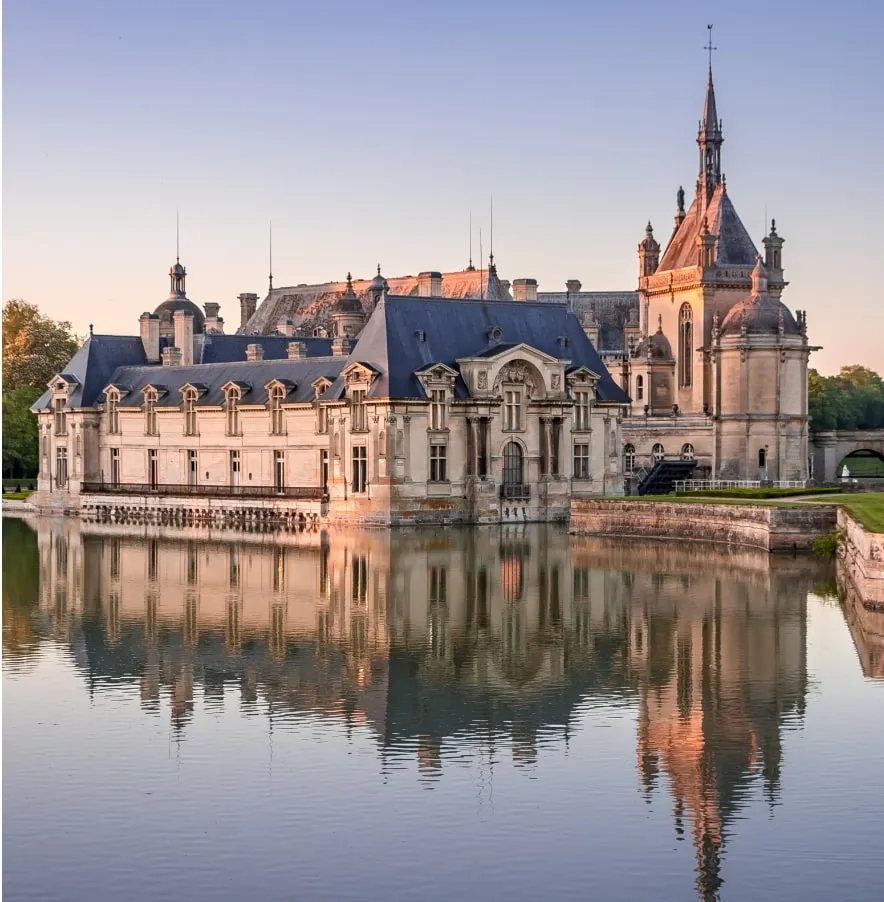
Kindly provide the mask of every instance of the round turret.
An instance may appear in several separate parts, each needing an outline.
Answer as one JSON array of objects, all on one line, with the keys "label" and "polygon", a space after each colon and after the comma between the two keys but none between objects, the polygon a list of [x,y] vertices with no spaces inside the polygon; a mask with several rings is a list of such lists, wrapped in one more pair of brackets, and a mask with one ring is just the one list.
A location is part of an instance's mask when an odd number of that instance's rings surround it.
[{"label": "round turret", "polygon": [[749,296],[739,301],[730,309],[721,326],[721,336],[746,334],[750,335],[775,335],[779,334],[801,336],[802,332],[788,307],[777,299],[771,297],[767,292],[767,272],[759,256],[752,273],[752,290]]},{"label": "round turret", "polygon": [[203,333],[205,329],[205,316],[196,304],[186,298],[170,298],[158,306],[154,312],[160,317],[161,324],[166,324],[171,328],[175,312],[180,310],[189,313],[193,316],[193,333],[198,334]]},{"label": "round turret", "polygon": [[657,332],[641,341],[634,352],[634,356],[657,360],[673,361],[674,360],[670,343],[662,331],[662,316],[657,329]]},{"label": "round turret", "polygon": [[335,306],[334,313],[339,314],[363,314],[363,308],[352,286],[352,278],[350,273],[347,274],[347,288]]}]

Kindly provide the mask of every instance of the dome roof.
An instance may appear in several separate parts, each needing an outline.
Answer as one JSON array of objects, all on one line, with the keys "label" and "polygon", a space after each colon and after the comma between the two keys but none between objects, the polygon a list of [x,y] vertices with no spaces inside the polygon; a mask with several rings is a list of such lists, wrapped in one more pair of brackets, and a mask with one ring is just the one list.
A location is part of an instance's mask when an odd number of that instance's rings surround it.
[{"label": "dome roof", "polygon": [[203,313],[196,304],[186,298],[169,298],[158,306],[154,312],[163,320],[171,323],[175,312],[181,310],[192,314],[193,318],[193,330],[195,334],[204,333],[205,322],[205,318]]},{"label": "dome roof", "polygon": [[721,328],[721,336],[740,334],[745,326],[746,334],[778,335],[781,321],[784,334],[798,336],[802,334],[797,322],[785,304],[767,295],[751,295],[733,306],[723,321]]},{"label": "dome roof", "polygon": [[750,295],[734,305],[727,314],[721,326],[721,336],[739,334],[745,329],[747,334],[759,334],[776,335],[782,330],[785,335],[802,335],[801,330],[789,309],[780,300],[770,297],[767,291],[767,273],[759,255],[752,273],[752,290]]},{"label": "dome roof", "polygon": [[382,275],[380,265],[379,263],[377,269],[377,274],[371,282],[369,288],[373,291],[383,291],[387,284],[386,280]]},{"label": "dome roof", "polygon": [[356,314],[363,314],[363,308],[352,286],[352,276],[348,272],[347,281],[347,289],[335,306],[335,313]]},{"label": "dome roof", "polygon": [[658,328],[657,332],[641,341],[634,352],[634,356],[639,358],[644,357],[656,360],[664,360],[669,361],[674,360],[670,343],[662,331],[662,315],[658,323]]}]

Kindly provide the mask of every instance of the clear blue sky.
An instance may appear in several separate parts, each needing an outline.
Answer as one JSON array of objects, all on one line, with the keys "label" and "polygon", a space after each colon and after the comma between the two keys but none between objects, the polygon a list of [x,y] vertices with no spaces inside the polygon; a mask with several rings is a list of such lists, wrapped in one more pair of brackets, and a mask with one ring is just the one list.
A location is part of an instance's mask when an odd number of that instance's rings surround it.
[{"label": "clear blue sky", "polygon": [[488,235],[488,196],[494,194],[496,259],[503,278],[536,277],[544,290],[562,290],[566,279],[579,278],[586,289],[632,289],[636,282],[636,246],[650,217],[663,239],[670,231],[679,183],[691,194],[696,176],[696,134],[706,72],[706,22],[715,22],[715,75],[729,193],[757,243],[763,235],[764,215],[775,216],[784,245],[788,305],[808,310],[811,340],[826,347],[811,359],[825,373],[855,361],[884,371],[884,304],[877,265],[881,259],[884,125],[884,4],[851,0],[823,5],[796,0],[579,2],[286,2],[148,2],[9,0],[3,4],[3,298],[23,297],[84,332],[91,321],[100,331],[136,332],[138,315],[165,299],[175,248],[175,210],[181,210],[181,257],[189,272],[188,293],[196,302],[219,301],[230,326],[238,323],[237,293],[267,290],[267,222],[273,219],[275,283],[281,285],[371,275],[378,260],[388,276],[467,265],[469,210]]}]

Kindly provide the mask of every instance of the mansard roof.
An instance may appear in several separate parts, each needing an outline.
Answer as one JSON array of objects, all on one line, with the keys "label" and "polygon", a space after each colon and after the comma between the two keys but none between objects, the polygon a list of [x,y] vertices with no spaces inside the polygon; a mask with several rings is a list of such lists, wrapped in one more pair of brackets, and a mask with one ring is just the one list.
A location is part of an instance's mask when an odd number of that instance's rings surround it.
[{"label": "mansard roof", "polygon": [[[458,370],[458,359],[496,352],[503,345],[525,344],[554,358],[585,366],[601,375],[597,389],[599,400],[624,403],[629,399],[610,376],[574,314],[564,306],[532,302],[455,300],[423,297],[388,296],[379,303],[353,350],[352,359],[372,363],[382,372],[368,393],[375,397],[424,398],[426,392],[415,374],[438,362]],[[466,385],[459,377],[455,384],[455,396],[467,397]],[[499,339],[495,342],[489,337],[497,333],[499,329]]]},{"label": "mansard roof", "polygon": [[716,263],[722,266],[754,266],[758,252],[748,232],[739,217],[723,185],[717,185],[707,206],[704,201],[701,192],[697,194],[684,220],[671,239],[656,271],[661,272],[696,266],[698,262],[697,239],[707,222],[709,231],[717,238]]},{"label": "mansard roof", "polygon": [[277,335],[262,335],[206,333],[203,337],[200,358],[200,363],[228,363],[246,360],[246,349],[249,344],[259,344],[264,352],[264,359],[287,359],[289,342],[301,342],[305,345],[308,357],[331,356],[332,339],[323,338]]},{"label": "mansard roof", "polygon": [[286,402],[313,402],[315,394],[313,383],[321,377],[334,381],[349,360],[344,357],[327,357],[286,360],[243,361],[232,363],[158,367],[154,366],[121,367],[114,372],[111,382],[126,386],[131,393],[120,402],[120,408],[142,406],[141,392],[146,386],[162,384],[170,391],[158,399],[157,407],[178,407],[181,403],[181,390],[187,385],[205,387],[197,402],[199,406],[221,406],[225,400],[224,387],[234,384],[240,387],[248,387],[242,402],[246,405],[267,403],[268,387],[275,380],[295,386],[287,393]]}]

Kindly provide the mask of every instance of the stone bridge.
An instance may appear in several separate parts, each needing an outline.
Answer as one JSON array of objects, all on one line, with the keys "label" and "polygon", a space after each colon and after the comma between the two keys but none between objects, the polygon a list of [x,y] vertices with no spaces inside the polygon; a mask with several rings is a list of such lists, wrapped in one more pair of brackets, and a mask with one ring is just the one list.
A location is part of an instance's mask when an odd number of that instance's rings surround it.
[{"label": "stone bridge", "polygon": [[[877,457],[884,465],[884,429],[876,430],[832,431],[817,432],[811,435],[810,450],[813,462],[813,476],[816,482],[833,482],[841,475],[846,457],[857,452],[868,452],[867,456]],[[851,463],[848,459],[847,466],[851,470]]]}]

